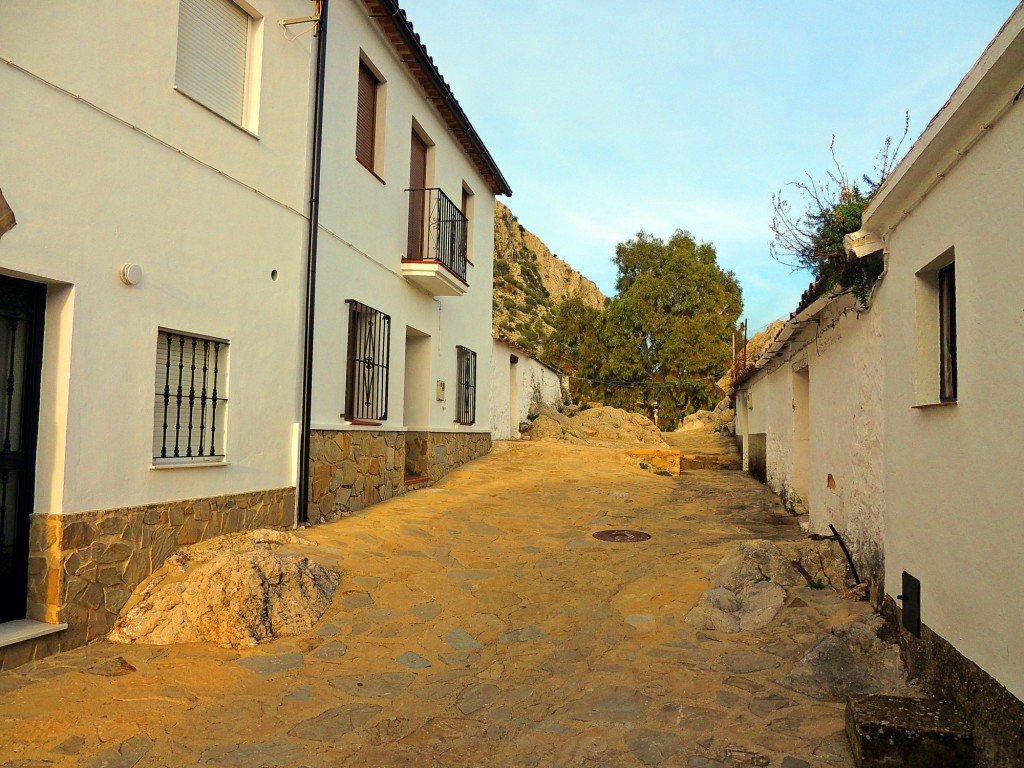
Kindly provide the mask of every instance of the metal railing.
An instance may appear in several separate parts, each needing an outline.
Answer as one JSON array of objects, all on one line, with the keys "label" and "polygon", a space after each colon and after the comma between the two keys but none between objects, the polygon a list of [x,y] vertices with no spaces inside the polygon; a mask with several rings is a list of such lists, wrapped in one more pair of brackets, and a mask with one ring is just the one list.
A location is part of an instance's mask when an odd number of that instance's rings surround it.
[{"label": "metal railing", "polygon": [[383,421],[387,419],[388,404],[390,342],[390,316],[349,298],[349,331],[346,382],[345,418],[349,420]]},{"label": "metal railing", "polygon": [[475,422],[476,414],[476,392],[477,356],[475,352],[460,345],[457,349],[458,378],[456,423],[470,425]]},{"label": "metal railing", "polygon": [[223,437],[217,445],[218,428],[223,432],[225,398],[222,375],[227,342],[168,331],[160,330],[157,349],[157,379],[153,457],[154,461],[168,460],[179,461],[224,459]]},{"label": "metal railing", "polygon": [[408,245],[404,261],[437,261],[462,281],[466,283],[467,267],[467,251],[468,219],[455,203],[439,188],[406,189],[410,196],[409,228]]}]

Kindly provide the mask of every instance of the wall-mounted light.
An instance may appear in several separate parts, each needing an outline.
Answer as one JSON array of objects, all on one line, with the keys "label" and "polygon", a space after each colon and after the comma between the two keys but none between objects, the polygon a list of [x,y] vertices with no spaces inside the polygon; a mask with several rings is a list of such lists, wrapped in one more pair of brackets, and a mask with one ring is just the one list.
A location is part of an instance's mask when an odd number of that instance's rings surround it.
[{"label": "wall-mounted light", "polygon": [[131,263],[124,263],[120,269],[120,279],[123,284],[130,286],[137,285],[140,281],[142,277],[142,271],[139,265]]}]

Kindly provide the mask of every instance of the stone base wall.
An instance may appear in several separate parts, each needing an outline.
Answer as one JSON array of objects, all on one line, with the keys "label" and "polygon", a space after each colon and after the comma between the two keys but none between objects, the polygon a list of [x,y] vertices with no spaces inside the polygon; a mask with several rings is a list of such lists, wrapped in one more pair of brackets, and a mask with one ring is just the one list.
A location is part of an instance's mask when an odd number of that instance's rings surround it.
[{"label": "stone base wall", "polygon": [[405,493],[407,489],[405,482],[406,475],[422,475],[435,482],[455,468],[490,451],[490,433],[404,432],[356,430],[312,430],[310,441],[310,491],[308,509],[308,522],[314,524],[340,519],[368,506]]},{"label": "stone base wall", "polygon": [[365,507],[404,493],[405,461],[405,432],[312,430],[310,438],[310,488],[308,508],[308,523],[315,524],[335,520],[349,515]]},{"label": "stone base wall", "polygon": [[263,527],[290,528],[294,523],[295,488],[283,488],[151,505],[68,514],[34,514],[31,518],[27,618],[48,623],[70,625],[66,631],[0,649],[0,670],[60,651],[72,649],[107,633],[122,606],[138,586],[163,564],[164,560],[180,547],[220,535]]},{"label": "stone base wall", "polygon": [[491,433],[443,432],[407,432],[406,437],[406,466],[412,474],[425,475],[434,483],[459,466],[488,453],[491,449]]},{"label": "stone base wall", "polygon": [[890,596],[884,596],[882,613],[897,636],[910,678],[918,678],[928,694],[935,698],[951,702],[967,720],[973,731],[975,755],[975,768],[1001,768],[1005,766],[1024,766],[1024,704],[987,673],[960,653],[947,641],[922,624],[920,639],[902,628],[900,608]]}]

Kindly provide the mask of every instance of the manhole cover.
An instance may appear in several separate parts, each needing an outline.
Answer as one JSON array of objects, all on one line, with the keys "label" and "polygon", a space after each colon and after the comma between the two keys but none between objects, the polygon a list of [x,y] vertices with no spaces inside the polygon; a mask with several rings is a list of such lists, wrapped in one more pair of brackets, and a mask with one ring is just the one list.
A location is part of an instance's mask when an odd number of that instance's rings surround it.
[{"label": "manhole cover", "polygon": [[636,530],[620,529],[612,529],[597,532],[592,535],[595,538],[602,541],[622,543],[642,542],[650,539],[651,535],[645,532]]}]

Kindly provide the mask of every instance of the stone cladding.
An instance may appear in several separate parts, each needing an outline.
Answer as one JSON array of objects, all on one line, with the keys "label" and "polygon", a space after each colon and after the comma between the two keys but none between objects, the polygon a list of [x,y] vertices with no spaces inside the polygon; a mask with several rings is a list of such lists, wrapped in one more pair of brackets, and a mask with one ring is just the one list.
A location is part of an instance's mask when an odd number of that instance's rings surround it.
[{"label": "stone cladding", "polygon": [[163,564],[164,560],[180,547],[223,534],[264,527],[291,528],[294,521],[294,489],[290,487],[140,506],[66,514],[33,514],[31,522],[27,618],[51,624],[69,624],[67,631],[0,648],[0,670],[8,669],[28,661],[80,646],[106,633],[135,588]]},{"label": "stone cladding", "polygon": [[433,483],[459,466],[490,451],[491,445],[490,433],[446,432],[408,432],[365,430],[313,430],[310,442],[310,500],[308,508],[308,521],[313,524],[331,521],[347,516],[375,503],[403,494],[407,491],[406,475],[425,476]]}]

